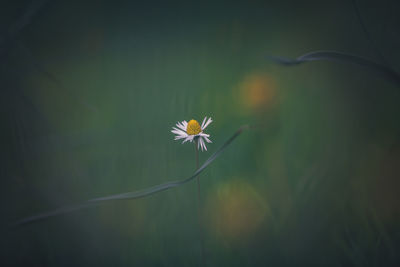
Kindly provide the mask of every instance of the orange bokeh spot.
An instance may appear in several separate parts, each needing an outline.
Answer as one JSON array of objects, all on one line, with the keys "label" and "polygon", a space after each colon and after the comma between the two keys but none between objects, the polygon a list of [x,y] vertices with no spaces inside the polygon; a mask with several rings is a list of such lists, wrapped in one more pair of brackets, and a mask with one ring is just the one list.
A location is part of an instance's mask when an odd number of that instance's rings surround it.
[{"label": "orange bokeh spot", "polygon": [[270,107],[274,103],[276,96],[276,84],[274,79],[267,74],[263,73],[259,74],[251,74],[245,77],[243,81],[240,85],[241,95],[241,101],[245,108],[258,109],[264,109]]}]

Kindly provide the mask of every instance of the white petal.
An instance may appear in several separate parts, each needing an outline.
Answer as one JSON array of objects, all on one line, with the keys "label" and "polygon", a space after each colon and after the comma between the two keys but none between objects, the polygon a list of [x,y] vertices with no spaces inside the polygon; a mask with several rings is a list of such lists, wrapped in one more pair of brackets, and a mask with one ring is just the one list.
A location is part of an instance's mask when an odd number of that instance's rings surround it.
[{"label": "white petal", "polygon": [[177,140],[186,138],[188,136],[182,135],[176,135],[174,138],[174,140]]},{"label": "white petal", "polygon": [[208,137],[211,135],[207,134],[206,134],[202,132],[201,132],[197,135],[200,136],[204,137]]},{"label": "white petal", "polygon": [[204,139],[209,143],[212,143],[212,141],[205,136],[204,135]]},{"label": "white petal", "polygon": [[179,136],[186,137],[187,137],[187,135],[181,134],[175,134],[175,137],[181,137]]},{"label": "white petal", "polygon": [[199,149],[200,147],[203,152],[202,139],[203,138],[199,138],[198,141]]},{"label": "white petal", "polygon": [[182,139],[187,137],[187,135],[178,135],[174,137],[174,140],[177,140]]},{"label": "white petal", "polygon": [[203,121],[201,125],[201,129],[205,128],[204,127],[205,122],[207,118],[206,116],[203,120]]},{"label": "white petal", "polygon": [[188,141],[192,142],[194,137],[193,135],[188,135],[182,143],[182,144]]},{"label": "white petal", "polygon": [[202,126],[202,130],[204,130],[212,121],[211,117],[210,119],[209,117],[207,121],[204,126],[203,128]]},{"label": "white petal", "polygon": [[207,151],[207,148],[205,143],[203,139],[203,146],[205,151]]},{"label": "white petal", "polygon": [[180,122],[179,122],[175,125],[181,129],[181,130],[186,131],[186,127]]},{"label": "white petal", "polygon": [[188,123],[188,122],[184,120],[182,123],[182,125],[183,125],[185,129],[184,130],[186,131]]},{"label": "white petal", "polygon": [[173,130],[171,130],[171,132],[179,135],[187,135],[187,133],[174,127],[173,126]]},{"label": "white petal", "polygon": [[186,135],[179,133],[175,133],[176,136],[180,136],[185,137],[188,135]]}]

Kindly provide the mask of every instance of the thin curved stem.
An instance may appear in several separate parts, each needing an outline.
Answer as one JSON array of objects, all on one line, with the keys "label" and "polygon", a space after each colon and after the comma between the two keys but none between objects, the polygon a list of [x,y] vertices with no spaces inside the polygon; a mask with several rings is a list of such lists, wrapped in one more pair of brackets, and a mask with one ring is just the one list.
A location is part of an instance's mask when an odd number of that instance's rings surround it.
[{"label": "thin curved stem", "polygon": [[[202,266],[205,266],[205,256],[204,249],[203,232],[201,210],[201,206],[200,187],[200,180],[198,175],[197,178],[197,196],[198,208],[197,206],[198,213],[199,233],[201,256]],[[199,157],[198,140],[194,142],[195,147],[196,161],[196,170],[200,169],[199,168]]]},{"label": "thin curved stem", "polygon": [[73,212],[87,208],[91,208],[110,201],[131,200],[142,198],[181,186],[193,180],[210,165],[213,161],[217,159],[226,148],[244,131],[262,126],[256,126],[243,125],[227,140],[189,177],[182,180],[172,181],[149,187],[141,190],[100,197],[88,200],[80,204],[66,206],[50,211],[37,214],[17,221],[11,224],[10,227],[15,229],[22,226],[47,219],[53,217]]}]

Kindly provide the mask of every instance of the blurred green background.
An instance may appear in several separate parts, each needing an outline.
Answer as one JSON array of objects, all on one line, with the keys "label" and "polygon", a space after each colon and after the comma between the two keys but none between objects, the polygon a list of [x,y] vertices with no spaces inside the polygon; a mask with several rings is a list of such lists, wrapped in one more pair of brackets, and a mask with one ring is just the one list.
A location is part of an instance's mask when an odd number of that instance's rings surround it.
[{"label": "blurred green background", "polygon": [[[377,47],[394,70],[400,70],[400,34],[399,5],[394,1],[355,1],[370,36],[365,34],[352,1],[200,1],[172,1],[141,3],[133,1],[53,1],[38,7],[30,21],[10,41],[3,37],[0,47],[2,173],[1,186],[2,266],[201,266],[200,239],[196,181],[143,199],[114,202],[13,229],[8,225],[24,217],[98,197],[141,189],[168,181],[189,177],[195,169],[195,146],[174,141],[170,129],[178,121],[211,117],[215,120],[207,129],[213,143],[200,156],[201,163],[243,124],[263,125],[239,136],[226,151],[201,174],[200,220],[202,225],[207,266],[395,266],[400,264],[400,196],[399,87],[363,67],[337,62],[314,62],[290,68],[274,64],[266,58],[272,55],[295,57],[314,50],[328,49],[357,54],[381,62]],[[0,30],[5,36],[31,5],[32,1],[4,1],[0,14]]]}]

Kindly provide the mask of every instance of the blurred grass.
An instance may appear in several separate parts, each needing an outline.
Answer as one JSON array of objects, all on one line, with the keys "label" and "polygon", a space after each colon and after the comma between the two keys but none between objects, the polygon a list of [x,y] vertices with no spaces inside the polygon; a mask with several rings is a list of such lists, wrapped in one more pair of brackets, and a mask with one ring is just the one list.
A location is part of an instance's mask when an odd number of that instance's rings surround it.
[{"label": "blurred grass", "polygon": [[[201,177],[206,253],[210,266],[308,266],[394,266],[399,263],[398,168],[399,94],[392,84],[354,66],[320,62],[288,69],[273,65],[264,59],[267,54],[294,57],[312,50],[333,48],[374,58],[373,52],[363,36],[355,15],[347,3],[305,3],[306,9],[291,1],[281,2],[218,3],[199,5],[185,3],[154,6],[124,2],[109,3],[105,1],[98,4],[51,3],[18,37],[31,52],[34,59],[69,89],[64,90],[45,76],[18,47],[13,48],[2,63],[1,76],[4,93],[2,104],[5,131],[1,133],[3,144],[2,214],[4,226],[17,219],[60,206],[110,194],[132,191],[168,181],[187,177],[195,168],[193,145],[175,143],[169,130],[179,120],[211,116],[215,120],[208,129],[213,142],[209,147],[210,153],[200,155],[202,161],[243,123],[261,124],[267,126],[242,136]],[[197,228],[196,187],[194,183],[141,200],[115,203],[38,223],[16,231],[6,232],[2,244],[2,260],[7,265],[148,265],[191,266],[198,265],[200,254]],[[379,5],[380,17],[371,16],[372,1],[359,6],[368,23],[393,64],[398,63],[397,39],[381,30],[398,26],[392,19],[393,3]],[[19,13],[10,3],[10,12]]]}]

